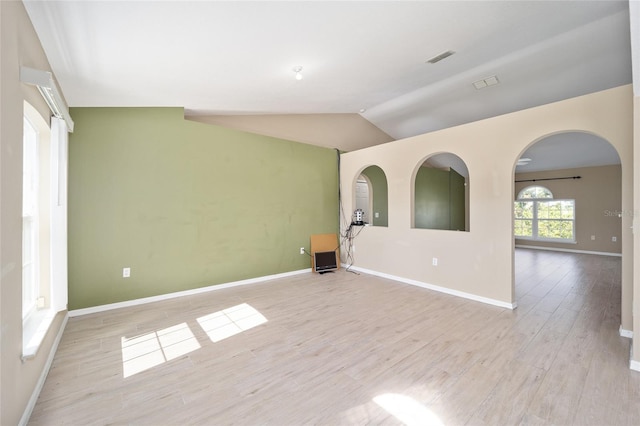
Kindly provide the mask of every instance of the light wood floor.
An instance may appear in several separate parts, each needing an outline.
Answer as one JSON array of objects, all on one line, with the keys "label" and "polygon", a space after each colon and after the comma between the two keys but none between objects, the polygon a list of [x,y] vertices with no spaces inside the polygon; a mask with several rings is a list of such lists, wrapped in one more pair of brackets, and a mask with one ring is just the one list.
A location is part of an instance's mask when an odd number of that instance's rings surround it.
[{"label": "light wood floor", "polygon": [[99,425],[104,424],[198,425],[255,424],[293,425],[392,424],[411,423],[411,419],[453,425],[569,424],[586,425],[640,425],[640,373],[628,370],[629,340],[618,336],[620,305],[620,258],[517,249],[516,262],[518,309],[511,311],[375,277],[344,272],[322,275],[308,274],[265,283],[70,319],[29,424]]}]

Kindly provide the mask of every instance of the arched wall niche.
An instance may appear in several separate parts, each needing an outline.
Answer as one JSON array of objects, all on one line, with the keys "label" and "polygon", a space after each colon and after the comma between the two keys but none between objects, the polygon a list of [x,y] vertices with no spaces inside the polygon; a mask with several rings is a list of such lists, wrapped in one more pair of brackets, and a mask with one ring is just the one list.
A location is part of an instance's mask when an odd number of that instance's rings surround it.
[{"label": "arched wall niche", "polygon": [[461,231],[469,231],[469,172],[466,164],[458,155],[448,152],[441,152],[430,155],[418,162],[412,175],[412,227],[420,229],[431,229]]},{"label": "arched wall niche", "polygon": [[361,170],[356,177],[353,186],[353,191],[354,197],[353,204],[356,208],[361,208],[365,214],[365,222],[371,225],[384,227],[388,227],[388,184],[385,172],[378,165],[369,165]]}]

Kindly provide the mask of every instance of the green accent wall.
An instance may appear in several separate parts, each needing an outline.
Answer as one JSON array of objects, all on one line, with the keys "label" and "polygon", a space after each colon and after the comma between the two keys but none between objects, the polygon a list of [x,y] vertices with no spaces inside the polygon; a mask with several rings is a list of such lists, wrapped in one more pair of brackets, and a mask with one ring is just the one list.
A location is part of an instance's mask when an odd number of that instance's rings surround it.
[{"label": "green accent wall", "polygon": [[[370,166],[363,170],[361,174],[365,175],[369,180],[372,188],[373,210],[371,215],[372,225],[375,226],[388,226],[388,188],[386,176],[383,170],[377,166]],[[376,211],[379,215],[376,219],[375,215]]]},{"label": "green accent wall", "polygon": [[[299,247],[309,247],[310,234],[338,233],[337,159],[335,150],[237,131],[183,119],[183,108],[73,108],[71,112],[75,122],[75,132],[70,136],[69,158],[69,309],[78,309],[308,268],[311,264],[308,256],[299,254]],[[131,267],[131,278],[122,278],[123,267]]]},{"label": "green accent wall", "polygon": [[453,170],[443,170],[421,166],[417,173],[415,181],[415,197],[414,204],[415,208],[414,217],[415,228],[453,230],[465,230],[465,178]]},{"label": "green accent wall", "polygon": [[465,221],[465,206],[466,202],[465,189],[465,178],[452,169],[451,168],[449,177],[450,179],[449,184],[450,194],[450,230],[457,230],[462,231],[466,230]]}]

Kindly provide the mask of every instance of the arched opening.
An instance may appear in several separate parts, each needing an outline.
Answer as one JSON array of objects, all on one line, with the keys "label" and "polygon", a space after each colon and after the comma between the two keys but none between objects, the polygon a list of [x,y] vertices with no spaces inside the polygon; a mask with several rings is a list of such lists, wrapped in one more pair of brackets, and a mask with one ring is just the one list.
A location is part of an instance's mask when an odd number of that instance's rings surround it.
[{"label": "arched opening", "polygon": [[[517,303],[527,297],[527,304],[537,300],[542,304],[547,296],[567,295],[562,303],[570,303],[572,292],[587,291],[580,286],[588,286],[591,279],[598,280],[597,271],[585,270],[597,263],[606,264],[611,271],[619,269],[622,252],[622,174],[621,161],[617,151],[607,140],[590,133],[574,131],[545,136],[534,142],[523,151],[514,168],[513,215],[514,261],[514,293]],[[611,273],[609,278],[618,282],[614,286],[620,286],[620,273]],[[587,261],[583,254],[602,256]],[[546,279],[536,279],[541,277],[544,272]]]},{"label": "arched opening", "polygon": [[414,228],[465,231],[469,231],[469,174],[468,169],[464,161],[456,155],[451,153],[440,153],[431,156],[418,165],[413,177],[413,218],[412,222]]},{"label": "arched opening", "polygon": [[373,196],[372,191],[371,184],[369,180],[365,175],[361,174],[356,181],[356,188],[355,192],[356,202],[355,204],[356,208],[363,211],[363,218],[366,223],[371,223],[371,217],[373,209]]},{"label": "arched opening", "polygon": [[[575,226],[573,238],[557,238],[553,235],[541,233],[537,239],[526,233],[513,232],[516,244],[554,249],[568,249],[619,255],[621,251],[621,221],[617,213],[622,211],[621,170],[621,162],[616,150],[609,142],[595,135],[582,132],[566,132],[545,137],[532,144],[523,152],[516,165],[514,175],[514,200],[532,206],[533,202],[528,202],[524,199],[547,199],[540,206],[548,209],[538,218],[547,222],[541,224],[549,229],[553,225],[552,221],[570,219],[571,209],[565,200],[575,200]],[[523,218],[516,208],[514,212],[515,227]],[[544,188],[548,193],[524,191],[528,189]],[[571,227],[567,221],[564,225],[555,227],[567,230]]]},{"label": "arched opening", "polygon": [[355,183],[355,209],[361,209],[364,213],[364,222],[374,226],[388,226],[388,187],[386,175],[380,167],[373,165],[362,170]]}]

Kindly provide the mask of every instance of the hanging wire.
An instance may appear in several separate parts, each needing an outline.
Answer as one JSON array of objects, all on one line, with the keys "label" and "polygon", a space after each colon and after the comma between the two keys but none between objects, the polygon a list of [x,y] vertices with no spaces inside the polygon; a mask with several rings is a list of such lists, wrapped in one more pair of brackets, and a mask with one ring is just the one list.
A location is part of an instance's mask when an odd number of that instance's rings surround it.
[{"label": "hanging wire", "polygon": [[[355,225],[351,222],[351,217],[347,217],[344,211],[344,207],[342,199],[340,171],[340,151],[336,149],[337,154],[338,172],[338,176],[339,184],[338,189],[339,207],[340,239],[339,246],[335,249],[342,247],[344,251],[345,261],[347,265],[346,271],[359,275],[359,273],[351,270],[351,268],[354,262],[353,248],[354,240],[360,233],[365,226]],[[340,231],[344,228],[344,232]],[[354,228],[358,228],[355,231]]]}]

